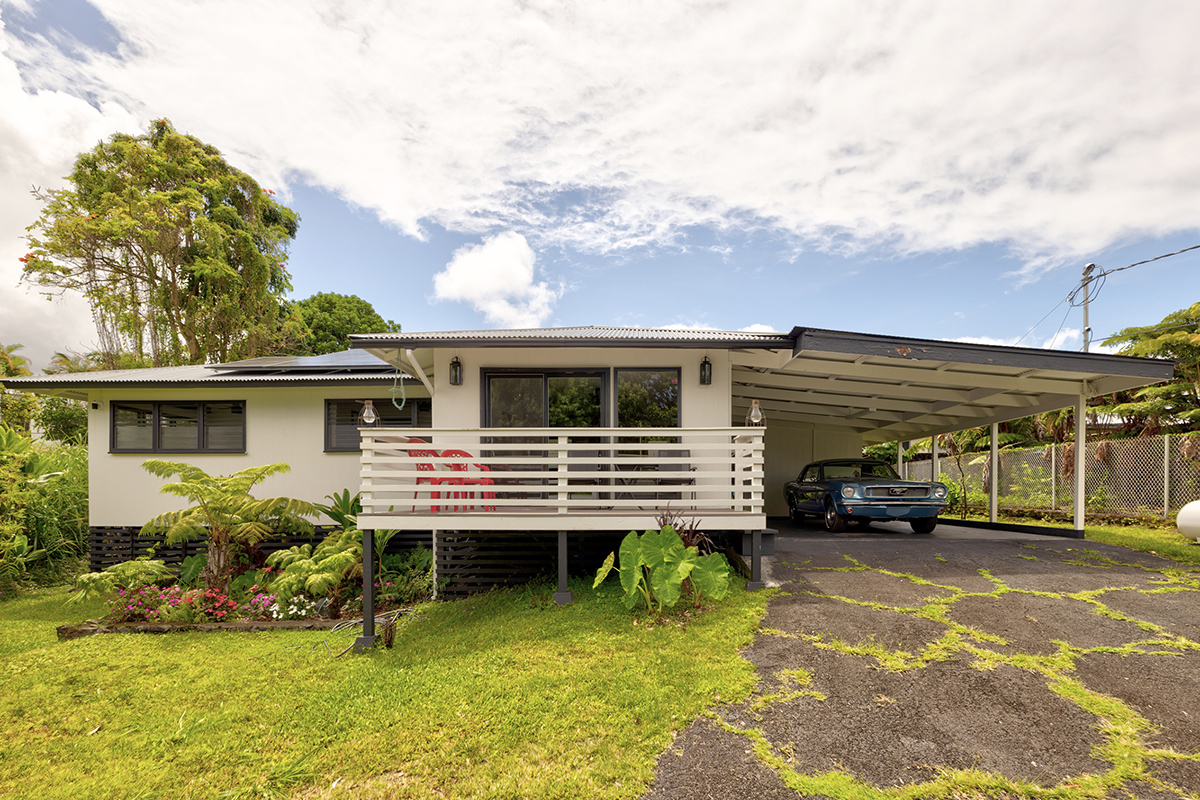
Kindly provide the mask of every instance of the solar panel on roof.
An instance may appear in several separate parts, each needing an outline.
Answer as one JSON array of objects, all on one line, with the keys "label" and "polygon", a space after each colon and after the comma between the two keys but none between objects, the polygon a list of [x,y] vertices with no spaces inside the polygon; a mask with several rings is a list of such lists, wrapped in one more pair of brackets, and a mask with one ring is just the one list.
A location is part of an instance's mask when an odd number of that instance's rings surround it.
[{"label": "solar panel on roof", "polygon": [[326,372],[340,369],[360,371],[391,371],[393,367],[365,350],[346,350],[314,356],[269,356],[228,363],[212,365],[208,368],[220,373],[247,372],[304,372],[317,371]]}]

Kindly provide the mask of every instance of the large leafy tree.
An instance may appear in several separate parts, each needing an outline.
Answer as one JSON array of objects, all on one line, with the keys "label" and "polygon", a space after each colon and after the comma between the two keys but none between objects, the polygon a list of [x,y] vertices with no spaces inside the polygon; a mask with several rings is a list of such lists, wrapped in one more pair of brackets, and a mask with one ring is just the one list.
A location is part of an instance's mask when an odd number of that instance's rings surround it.
[{"label": "large leafy tree", "polygon": [[318,293],[293,304],[309,333],[294,350],[301,355],[319,355],[343,350],[349,348],[349,335],[353,333],[376,333],[397,332],[401,329],[397,323],[382,318],[369,302],[353,295],[344,295],[333,293]]},{"label": "large leafy tree", "polygon": [[[28,432],[32,418],[37,412],[38,405],[36,397],[30,393],[11,391],[0,388],[0,425],[6,425],[12,428]],[[5,377],[17,377],[31,374],[28,360],[16,352],[24,348],[22,344],[0,345],[0,381]]]},{"label": "large leafy tree", "polygon": [[1120,354],[1173,359],[1176,363],[1174,380],[1168,383],[1142,388],[1115,398],[1101,409],[1121,416],[1135,423],[1142,432],[1155,433],[1170,428],[1192,430],[1200,428],[1200,302],[1166,316],[1162,321],[1152,326],[1126,328],[1106,339],[1105,345],[1121,347]]},{"label": "large leafy tree", "polygon": [[215,147],[176,131],[166,119],[153,122],[145,136],[118,134],[77,157],[67,188],[33,191],[44,207],[37,221],[27,229],[30,251],[24,258],[24,278],[51,293],[82,292],[91,304],[106,368],[130,363],[165,365],[222,361],[278,352],[302,332],[298,321],[290,318],[284,298],[291,286],[285,268],[288,246],[297,233],[298,217],[245,173],[229,165]]}]

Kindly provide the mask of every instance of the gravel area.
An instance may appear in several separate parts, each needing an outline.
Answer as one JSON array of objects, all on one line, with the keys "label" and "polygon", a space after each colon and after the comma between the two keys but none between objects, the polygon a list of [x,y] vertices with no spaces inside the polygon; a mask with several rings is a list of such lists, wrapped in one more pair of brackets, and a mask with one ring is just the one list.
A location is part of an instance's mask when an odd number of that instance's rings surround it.
[{"label": "gravel area", "polygon": [[1022,797],[1053,789],[1062,796],[1174,800],[1200,795],[1200,706],[1194,699],[1200,680],[1200,570],[1183,570],[1172,561],[1087,541],[941,525],[931,536],[913,536],[902,522],[837,535],[780,521],[774,556],[764,561],[764,578],[776,588],[758,637],[745,653],[759,673],[760,687],[745,703],[718,707],[681,732],[662,755],[648,799],[860,797],[874,789],[910,788],[913,796]]}]

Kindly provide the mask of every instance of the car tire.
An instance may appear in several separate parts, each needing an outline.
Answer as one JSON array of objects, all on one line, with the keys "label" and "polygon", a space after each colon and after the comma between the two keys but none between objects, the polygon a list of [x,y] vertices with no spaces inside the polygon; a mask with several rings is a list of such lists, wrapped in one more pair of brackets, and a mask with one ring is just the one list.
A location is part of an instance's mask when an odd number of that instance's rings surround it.
[{"label": "car tire", "polygon": [[937,524],[937,519],[933,517],[924,517],[910,520],[910,526],[915,534],[929,534],[933,532]]},{"label": "car tire", "polygon": [[789,518],[792,523],[798,524],[802,522],[804,516],[790,501],[788,505]]},{"label": "car tire", "polygon": [[835,504],[831,499],[827,499],[825,505],[824,521],[826,529],[830,532],[837,533],[845,531],[846,527],[846,517],[837,513]]}]

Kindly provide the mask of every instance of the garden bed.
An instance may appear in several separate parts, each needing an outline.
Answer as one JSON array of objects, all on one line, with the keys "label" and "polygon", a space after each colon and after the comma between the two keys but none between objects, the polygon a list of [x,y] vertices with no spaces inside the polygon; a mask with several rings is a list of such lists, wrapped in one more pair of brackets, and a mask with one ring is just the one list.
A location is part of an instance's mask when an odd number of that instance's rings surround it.
[{"label": "garden bed", "polygon": [[118,633],[145,633],[158,634],[180,632],[214,632],[221,631],[244,632],[257,632],[277,630],[329,630],[346,623],[346,620],[323,619],[306,619],[302,620],[248,620],[229,622],[139,622],[107,623],[101,620],[90,620],[79,624],[58,626],[57,631],[59,640],[64,641],[97,634]]}]

